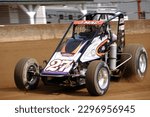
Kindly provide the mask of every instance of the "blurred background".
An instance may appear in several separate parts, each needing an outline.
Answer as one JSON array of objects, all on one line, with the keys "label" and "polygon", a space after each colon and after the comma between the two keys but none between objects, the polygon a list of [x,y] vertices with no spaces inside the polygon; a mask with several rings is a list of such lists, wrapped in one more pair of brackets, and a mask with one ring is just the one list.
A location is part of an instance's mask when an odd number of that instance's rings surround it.
[{"label": "blurred background", "polygon": [[125,19],[128,20],[146,19],[150,19],[150,0],[0,0],[0,25],[17,24],[37,24],[58,23],[67,23],[77,19],[83,15],[89,12],[109,12],[122,11],[126,13],[126,15]]}]

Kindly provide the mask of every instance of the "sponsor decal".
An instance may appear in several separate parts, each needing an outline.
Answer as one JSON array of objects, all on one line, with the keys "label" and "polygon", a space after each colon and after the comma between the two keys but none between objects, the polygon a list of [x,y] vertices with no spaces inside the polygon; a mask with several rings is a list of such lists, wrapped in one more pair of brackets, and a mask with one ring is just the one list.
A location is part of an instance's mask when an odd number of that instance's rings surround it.
[{"label": "sponsor decal", "polygon": [[78,25],[101,25],[105,22],[102,21],[92,20],[84,20],[86,21],[82,20],[78,20],[73,22],[75,23],[73,24]]}]

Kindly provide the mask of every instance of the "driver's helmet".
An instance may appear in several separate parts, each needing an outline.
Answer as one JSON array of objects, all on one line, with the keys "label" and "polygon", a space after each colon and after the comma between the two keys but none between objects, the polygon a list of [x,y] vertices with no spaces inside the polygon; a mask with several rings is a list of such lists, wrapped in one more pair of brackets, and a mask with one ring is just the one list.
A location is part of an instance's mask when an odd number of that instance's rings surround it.
[{"label": "driver's helmet", "polygon": [[85,26],[85,32],[91,32],[92,30],[92,26],[86,25]]}]

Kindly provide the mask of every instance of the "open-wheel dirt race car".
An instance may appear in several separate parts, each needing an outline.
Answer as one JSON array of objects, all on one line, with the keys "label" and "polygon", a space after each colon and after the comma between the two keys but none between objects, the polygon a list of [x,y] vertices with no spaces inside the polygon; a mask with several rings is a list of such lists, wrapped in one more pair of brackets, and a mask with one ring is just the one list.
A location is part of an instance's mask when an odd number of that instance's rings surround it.
[{"label": "open-wheel dirt race car", "polygon": [[[138,44],[133,44],[125,45],[125,38],[124,13],[120,12],[115,13],[89,13],[85,15],[78,20],[72,22],[58,45],[56,49],[48,61],[44,62],[47,64],[43,67],[40,67],[38,63],[35,59],[31,58],[24,58],[19,61],[15,67],[14,76],[15,83],[17,87],[22,90],[29,90],[37,88],[40,78],[44,83],[46,85],[57,84],[61,86],[76,86],[85,84],[88,91],[90,95],[98,96],[103,95],[107,92],[110,83],[110,79],[115,79],[119,80],[122,77],[128,78],[129,80],[136,81],[142,81],[145,75],[147,68],[147,53],[145,49],[142,45]],[[111,24],[112,20],[117,20],[116,34],[111,29]]]}]

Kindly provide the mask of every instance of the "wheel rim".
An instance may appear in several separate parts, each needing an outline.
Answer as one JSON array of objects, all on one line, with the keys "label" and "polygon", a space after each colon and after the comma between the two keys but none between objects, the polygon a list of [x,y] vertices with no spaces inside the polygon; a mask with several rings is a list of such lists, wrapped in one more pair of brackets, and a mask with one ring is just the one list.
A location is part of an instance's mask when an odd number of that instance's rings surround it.
[{"label": "wheel rim", "polygon": [[106,89],[108,85],[108,82],[109,76],[108,72],[106,68],[101,68],[98,74],[98,84],[101,89]]},{"label": "wheel rim", "polygon": [[141,73],[144,73],[146,70],[147,65],[146,58],[145,54],[143,53],[142,53],[139,58],[139,69]]},{"label": "wheel rim", "polygon": [[27,80],[25,84],[26,89],[27,89],[31,86],[34,85],[37,80],[37,77],[35,76],[36,72],[36,66],[33,65],[29,66],[29,67],[27,71]]}]

